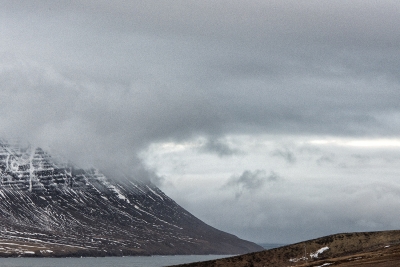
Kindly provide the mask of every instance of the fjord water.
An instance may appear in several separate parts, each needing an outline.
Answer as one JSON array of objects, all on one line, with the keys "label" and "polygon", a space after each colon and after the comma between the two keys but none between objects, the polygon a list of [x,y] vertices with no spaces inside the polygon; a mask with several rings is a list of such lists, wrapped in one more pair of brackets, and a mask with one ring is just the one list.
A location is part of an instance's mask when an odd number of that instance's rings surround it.
[{"label": "fjord water", "polygon": [[116,257],[102,257],[70,258],[4,258],[0,259],[0,267],[128,267],[159,267],[194,262],[211,260],[220,258],[229,257],[229,255],[186,255],[184,256],[156,256]]}]

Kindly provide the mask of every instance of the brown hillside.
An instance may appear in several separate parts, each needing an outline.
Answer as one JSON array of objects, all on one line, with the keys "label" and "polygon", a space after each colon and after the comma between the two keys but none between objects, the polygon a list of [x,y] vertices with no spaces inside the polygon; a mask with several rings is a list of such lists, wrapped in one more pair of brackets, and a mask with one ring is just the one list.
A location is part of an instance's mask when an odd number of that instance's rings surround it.
[{"label": "brown hillside", "polygon": [[400,230],[394,231],[369,232],[357,233],[345,233],[332,235],[290,245],[274,249],[211,261],[180,265],[177,266],[198,267],[222,267],[229,266],[229,267],[260,266],[266,267],[297,266],[377,266],[381,267],[400,266]]}]

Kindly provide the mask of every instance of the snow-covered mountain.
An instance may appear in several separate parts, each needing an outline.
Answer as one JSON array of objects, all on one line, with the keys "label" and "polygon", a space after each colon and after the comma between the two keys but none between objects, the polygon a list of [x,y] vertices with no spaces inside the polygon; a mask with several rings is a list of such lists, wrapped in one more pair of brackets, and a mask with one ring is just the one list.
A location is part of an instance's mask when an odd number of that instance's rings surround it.
[{"label": "snow-covered mountain", "polygon": [[215,229],[195,217],[177,204],[152,183],[128,179],[113,180],[95,169],[85,170],[54,159],[42,149],[10,143],[0,139],[0,256],[24,255],[29,256],[75,256],[175,254],[237,254],[260,250],[260,246]]}]

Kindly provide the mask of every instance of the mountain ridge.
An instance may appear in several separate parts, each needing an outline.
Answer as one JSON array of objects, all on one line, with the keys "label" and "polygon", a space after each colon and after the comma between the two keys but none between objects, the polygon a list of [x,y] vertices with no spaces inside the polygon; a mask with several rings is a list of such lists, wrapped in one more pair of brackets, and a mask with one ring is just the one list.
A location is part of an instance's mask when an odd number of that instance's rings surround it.
[{"label": "mountain ridge", "polygon": [[106,176],[96,169],[83,170],[68,163],[58,162],[42,149],[29,146],[24,147],[1,140],[0,145],[0,256],[41,256],[45,257],[72,256],[164,255],[183,254],[236,254],[262,250],[260,246],[209,226],[182,208],[152,183],[125,178],[116,180]]}]

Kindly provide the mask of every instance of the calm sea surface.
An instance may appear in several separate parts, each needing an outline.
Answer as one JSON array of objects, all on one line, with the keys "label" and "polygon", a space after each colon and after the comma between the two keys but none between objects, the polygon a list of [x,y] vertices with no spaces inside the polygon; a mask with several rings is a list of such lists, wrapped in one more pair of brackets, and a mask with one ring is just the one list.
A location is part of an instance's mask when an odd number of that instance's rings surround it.
[{"label": "calm sea surface", "polygon": [[162,256],[140,257],[109,257],[87,258],[0,258],[0,267],[123,267],[127,266],[134,267],[158,267],[178,264],[202,261],[210,260],[219,258],[230,257],[226,255],[193,255],[191,256]]}]

